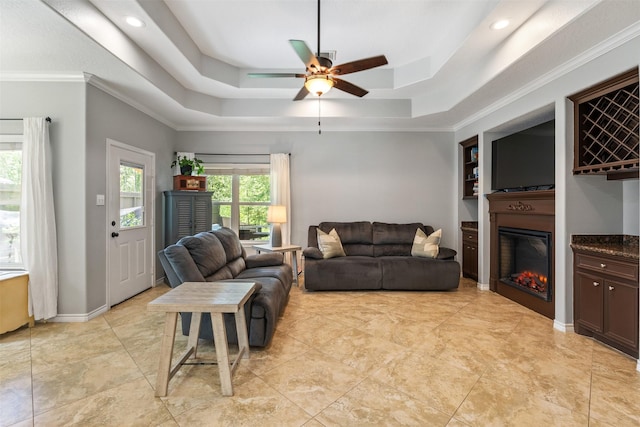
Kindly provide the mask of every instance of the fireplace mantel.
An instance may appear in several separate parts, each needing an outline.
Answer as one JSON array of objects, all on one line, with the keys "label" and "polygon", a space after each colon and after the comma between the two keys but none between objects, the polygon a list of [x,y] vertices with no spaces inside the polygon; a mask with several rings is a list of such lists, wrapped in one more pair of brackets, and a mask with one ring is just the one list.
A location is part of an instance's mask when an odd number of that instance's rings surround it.
[{"label": "fireplace mantel", "polygon": [[[540,191],[504,192],[490,194],[486,196],[489,201],[489,210],[491,227],[490,242],[490,289],[551,319],[555,317],[555,249],[554,245],[555,217],[555,190],[542,190]],[[552,273],[551,294],[551,301],[544,301],[536,297],[520,291],[499,281],[498,261],[499,246],[498,227],[506,227],[545,232],[551,233],[551,269]]]}]

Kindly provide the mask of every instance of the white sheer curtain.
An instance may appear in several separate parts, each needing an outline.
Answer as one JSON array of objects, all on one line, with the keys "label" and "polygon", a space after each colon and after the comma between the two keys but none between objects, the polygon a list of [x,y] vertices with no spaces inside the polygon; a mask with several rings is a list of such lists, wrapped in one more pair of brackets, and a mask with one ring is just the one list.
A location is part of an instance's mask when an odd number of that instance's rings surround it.
[{"label": "white sheer curtain", "polygon": [[58,283],[56,230],[52,186],[52,174],[48,124],[44,118],[25,118],[22,167],[22,197],[20,214],[21,251],[23,262],[29,275],[29,313],[35,316],[35,320],[48,319],[57,316]]},{"label": "white sheer curtain", "polygon": [[291,213],[290,190],[290,178],[289,153],[277,153],[270,155],[270,177],[271,199],[271,203],[275,205],[282,205],[286,206],[287,222],[281,226],[282,236],[282,241],[283,245],[289,245],[291,233]]}]

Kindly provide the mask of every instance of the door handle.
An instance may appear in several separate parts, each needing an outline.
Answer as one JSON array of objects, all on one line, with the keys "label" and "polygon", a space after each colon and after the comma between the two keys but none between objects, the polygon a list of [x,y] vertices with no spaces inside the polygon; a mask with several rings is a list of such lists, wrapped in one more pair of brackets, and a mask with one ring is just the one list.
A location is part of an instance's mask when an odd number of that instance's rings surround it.
[{"label": "door handle", "polygon": [[111,237],[115,237],[114,238],[119,236],[119,233],[117,232],[112,232],[111,235]]}]

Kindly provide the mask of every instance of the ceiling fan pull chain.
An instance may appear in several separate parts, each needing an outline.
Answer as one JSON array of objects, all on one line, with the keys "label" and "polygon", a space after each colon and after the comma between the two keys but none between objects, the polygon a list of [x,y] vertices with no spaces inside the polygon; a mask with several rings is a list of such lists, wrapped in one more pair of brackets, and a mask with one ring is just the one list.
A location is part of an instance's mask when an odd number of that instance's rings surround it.
[{"label": "ceiling fan pull chain", "polygon": [[321,106],[320,108],[321,102],[321,97],[318,97],[318,119],[319,135],[321,135]]}]

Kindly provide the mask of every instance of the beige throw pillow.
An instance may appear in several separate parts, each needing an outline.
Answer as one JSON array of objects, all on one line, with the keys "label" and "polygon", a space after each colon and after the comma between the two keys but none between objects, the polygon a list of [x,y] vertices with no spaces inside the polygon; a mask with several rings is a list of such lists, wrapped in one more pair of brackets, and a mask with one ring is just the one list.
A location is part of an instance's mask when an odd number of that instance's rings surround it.
[{"label": "beige throw pillow", "polygon": [[414,240],[411,252],[411,256],[434,258],[438,257],[439,249],[439,245],[441,238],[442,230],[440,229],[436,230],[427,237],[425,233],[422,229],[418,228]]},{"label": "beige throw pillow", "polygon": [[335,229],[332,229],[328,234],[317,228],[317,236],[318,246],[320,250],[323,254],[323,258],[326,259],[337,257],[346,256],[342,246],[341,241]]}]

